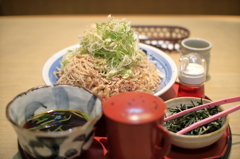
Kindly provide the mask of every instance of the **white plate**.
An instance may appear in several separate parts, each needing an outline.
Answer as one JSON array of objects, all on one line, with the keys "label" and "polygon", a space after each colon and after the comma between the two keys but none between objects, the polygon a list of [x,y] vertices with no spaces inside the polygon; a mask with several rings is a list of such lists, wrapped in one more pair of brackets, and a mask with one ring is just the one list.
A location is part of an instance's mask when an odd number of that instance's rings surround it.
[{"label": "white plate", "polygon": [[[146,53],[149,58],[150,61],[158,68],[163,75],[162,74],[163,77],[160,84],[154,93],[155,96],[159,96],[166,92],[175,82],[177,77],[177,68],[175,63],[174,62],[167,54],[156,48],[145,44],[140,43],[140,48]],[[72,46],[71,46],[64,49],[58,52],[48,59],[43,68],[42,75],[43,79],[46,84],[47,85],[51,85],[56,84],[57,80],[54,75],[53,73],[58,70],[55,68],[60,67],[60,61],[62,58],[67,52],[67,50],[71,50],[80,46],[77,44]]]}]

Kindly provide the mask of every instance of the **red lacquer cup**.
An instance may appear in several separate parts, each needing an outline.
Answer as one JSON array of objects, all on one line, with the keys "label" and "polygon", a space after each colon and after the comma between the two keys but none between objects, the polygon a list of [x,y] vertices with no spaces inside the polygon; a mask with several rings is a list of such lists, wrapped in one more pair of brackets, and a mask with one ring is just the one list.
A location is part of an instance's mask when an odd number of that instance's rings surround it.
[{"label": "red lacquer cup", "polygon": [[164,101],[160,98],[147,93],[139,92],[126,92],[114,96],[110,98],[104,103],[103,108],[103,112],[105,116],[106,127],[107,131],[108,143],[109,159],[159,159],[166,155],[169,151],[171,146],[171,137],[167,129],[162,126],[165,112],[166,108]]}]

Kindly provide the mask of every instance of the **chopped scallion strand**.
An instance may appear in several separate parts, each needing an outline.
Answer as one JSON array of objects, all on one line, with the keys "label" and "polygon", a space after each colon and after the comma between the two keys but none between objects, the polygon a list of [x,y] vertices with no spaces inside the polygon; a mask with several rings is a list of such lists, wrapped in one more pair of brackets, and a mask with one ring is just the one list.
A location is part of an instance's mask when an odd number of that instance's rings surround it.
[{"label": "chopped scallion strand", "polygon": [[61,124],[59,127],[54,130],[55,131],[62,131],[61,127],[63,126]]},{"label": "chopped scallion strand", "polygon": [[89,116],[83,114],[79,114],[73,111],[70,111],[77,116],[81,117],[82,119],[82,117],[86,119],[87,121],[91,119]]}]

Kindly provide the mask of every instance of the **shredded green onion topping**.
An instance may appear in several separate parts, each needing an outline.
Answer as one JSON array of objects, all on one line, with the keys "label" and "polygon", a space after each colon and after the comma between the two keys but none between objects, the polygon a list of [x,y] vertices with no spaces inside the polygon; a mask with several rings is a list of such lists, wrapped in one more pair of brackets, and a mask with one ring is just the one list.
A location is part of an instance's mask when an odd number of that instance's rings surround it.
[{"label": "shredded green onion topping", "polygon": [[110,78],[116,75],[120,75],[124,78],[130,77],[132,74],[132,69],[136,63],[140,62],[144,54],[140,51],[139,46],[138,34],[131,27],[131,22],[126,19],[118,20],[120,19],[115,19],[109,15],[109,22],[104,22],[100,24],[96,24],[96,28],[93,30],[86,30],[83,35],[79,36],[80,40],[80,47],[75,50],[71,50],[66,54],[61,62],[61,69],[64,70],[64,68],[74,55],[79,54],[89,54],[96,58],[102,59],[101,65],[102,69],[107,72],[107,78]]}]

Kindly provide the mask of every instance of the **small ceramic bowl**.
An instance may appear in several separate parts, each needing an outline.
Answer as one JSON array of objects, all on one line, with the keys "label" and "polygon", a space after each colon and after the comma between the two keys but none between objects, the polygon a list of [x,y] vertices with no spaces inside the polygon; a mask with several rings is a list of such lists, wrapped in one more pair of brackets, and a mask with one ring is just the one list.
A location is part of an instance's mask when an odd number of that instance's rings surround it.
[{"label": "small ceramic bowl", "polygon": [[[55,85],[51,86],[46,85],[44,86],[38,86],[30,89],[18,95],[11,101],[9,103],[6,108],[6,115],[16,132],[18,137],[18,141],[22,149],[29,155],[35,158],[59,158],[70,159],[79,156],[88,150],[93,140],[94,132],[94,127],[102,115],[102,100],[87,89],[83,87],[71,85]],[[59,131],[44,131],[32,130],[23,126],[31,118],[42,113],[49,112],[58,111],[58,110],[80,111],[90,117],[85,124],[72,127],[70,129]],[[61,115],[59,115],[54,118],[55,121],[51,124],[58,123],[63,120],[68,121]],[[49,125],[44,124],[44,128],[48,128]],[[41,123],[44,119],[37,122]]]},{"label": "small ceramic bowl", "polygon": [[[212,144],[218,140],[221,137],[228,126],[228,117],[226,116],[227,117],[223,117],[222,127],[219,129],[213,132],[207,134],[199,135],[187,135],[177,134],[170,131],[170,133],[172,136],[172,144],[179,147],[189,149],[196,149],[208,146]],[[196,103],[201,101],[201,98],[189,97],[179,97],[177,98],[176,98],[166,101],[167,108],[174,108],[178,106],[179,108],[180,104],[192,105],[191,100],[194,104],[198,105],[198,103]],[[211,102],[211,101],[206,99],[202,99],[203,104]],[[165,116],[169,116],[171,112],[167,111]],[[220,111],[223,110],[220,106],[218,107]]]}]

